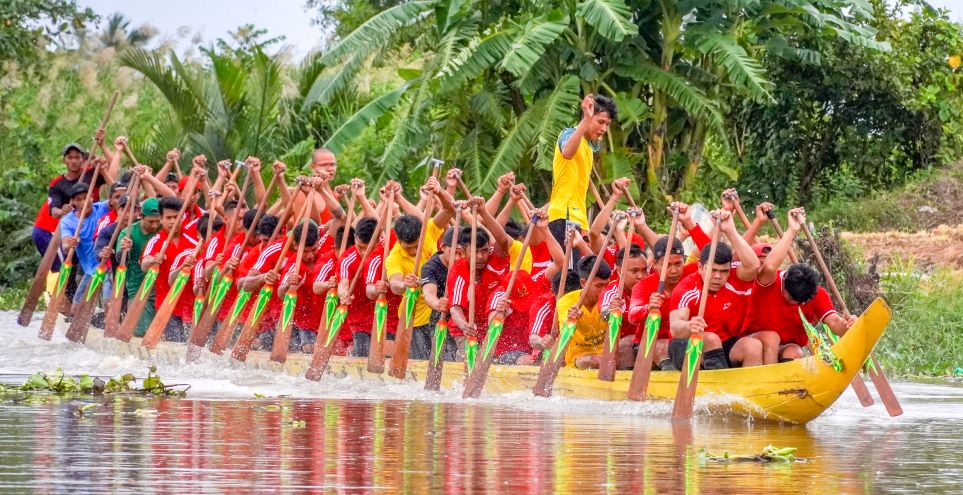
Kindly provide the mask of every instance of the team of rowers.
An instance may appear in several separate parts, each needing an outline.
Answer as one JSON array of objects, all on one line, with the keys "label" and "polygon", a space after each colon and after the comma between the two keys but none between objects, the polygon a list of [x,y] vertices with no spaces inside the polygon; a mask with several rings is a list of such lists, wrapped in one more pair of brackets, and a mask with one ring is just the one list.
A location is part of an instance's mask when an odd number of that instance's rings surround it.
[{"label": "team of rowers", "polygon": [[[786,232],[774,244],[756,243],[756,235],[767,222],[774,206],[765,202],[755,208],[755,218],[741,234],[733,221],[739,198],[733,189],[722,193],[722,207],[709,214],[721,238],[710,260],[710,235],[694,219],[689,205],[675,201],[668,208],[679,224],[672,237],[654,232],[640,208],[615,209],[629,194],[630,180],[615,179],[589,225],[587,202],[596,147],[618,110],[609,98],[587,95],[578,126],[563,131],[555,147],[552,194],[546,208],[536,209],[512,173],[502,174],[488,199],[470,194],[455,167],[419,187],[417,202],[408,201],[399,183],[390,179],[371,197],[360,178],[336,186],[336,155],[323,148],[313,152],[309,174],[288,185],[285,164],[276,161],[268,172],[254,156],[243,162],[254,194],[238,183],[238,165],[220,161],[212,183],[203,155],[193,158],[191,171],[180,177],[178,150],[172,150],[158,172],[143,164],[121,170],[127,140],[118,136],[109,150],[101,130],[94,138],[104,157],[90,157],[80,145],[70,144],[62,150],[66,172],[50,181],[48,198],[38,214],[33,236],[41,255],[51,241],[60,237],[61,255],[73,250],[78,273],[67,282],[67,317],[75,313],[100,263],[115,268],[128,258],[122,305],[130,305],[148,272],[155,270],[158,277],[133,334],[143,336],[181,273],[191,274],[162,333],[165,340],[184,343],[197,319],[196,301],[211,292],[212,280],[225,271],[235,274],[208,339],[230,323],[229,336],[242,326],[254,303],[250,301],[239,319],[231,316],[239,293],[255,293],[266,285],[277,288],[258,321],[254,349],[271,349],[282,314],[284,294],[297,293],[289,351],[313,353],[326,313],[325,296],[332,293],[349,309],[335,341],[335,355],[368,356],[378,299],[388,301],[386,355],[392,355],[391,339],[406,322],[405,292],[417,289],[411,320],[410,358],[427,359],[432,350],[436,321],[449,317],[449,332],[441,348],[442,360],[464,360],[467,343],[484,339],[491,319],[504,314],[504,328],[495,348],[496,364],[535,364],[542,350],[551,347],[562,323],[576,321],[576,329],[564,358],[567,365],[588,370],[599,367],[610,314],[623,311],[616,362],[619,369],[633,368],[649,313],[662,314],[655,347],[654,369],[680,370],[689,336],[703,334],[703,369],[764,365],[805,356],[809,341],[801,318],[822,323],[841,336],[853,321],[837,314],[814,269],[802,263],[783,267],[806,216],[802,208],[788,211]],[[89,189],[99,199],[101,186],[108,190],[105,201],[87,201]],[[699,310],[705,280],[709,285],[703,316]],[[109,275],[102,291],[105,304],[111,293]],[[129,203],[134,220],[128,224],[124,213]],[[683,239],[689,238],[696,248],[687,253]],[[248,195],[264,208],[249,207]],[[268,187],[261,176],[273,176]]]}]

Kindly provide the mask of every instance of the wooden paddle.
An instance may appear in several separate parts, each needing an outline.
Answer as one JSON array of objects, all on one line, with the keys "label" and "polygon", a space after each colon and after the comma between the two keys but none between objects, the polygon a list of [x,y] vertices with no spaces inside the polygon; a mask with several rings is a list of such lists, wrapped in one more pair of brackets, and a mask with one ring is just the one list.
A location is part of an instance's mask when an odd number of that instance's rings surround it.
[{"label": "wooden paddle", "polygon": [[[259,323],[263,314],[273,295],[275,286],[271,284],[266,284],[261,287],[254,306],[250,311],[240,334],[232,350],[232,356],[236,361],[244,362],[256,336]],[[293,240],[293,228],[285,237],[286,238],[272,271],[278,272],[285,261],[285,256]],[[313,201],[316,190],[312,187],[297,217],[295,224],[302,222],[305,218]],[[278,227],[284,225],[280,221]],[[292,199],[291,204],[295,203]]]},{"label": "wooden paddle", "polygon": [[[159,273],[159,265],[153,265],[144,274],[144,278],[133,300],[128,301],[128,310],[115,336],[116,338],[125,342],[129,342],[144,310],[150,294],[153,290],[156,279]],[[170,244],[172,238],[180,232],[189,201],[185,200],[182,204],[174,226],[162,245],[157,256],[163,258]],[[189,176],[185,191],[185,198],[190,198],[197,186],[198,178],[193,173]]]},{"label": "wooden paddle", "polygon": [[[687,419],[691,418],[698,381],[699,369],[701,365],[703,348],[703,333],[699,333],[690,335],[676,395],[672,415],[673,419]],[[717,218],[712,234],[710,249],[706,263],[704,267],[703,283],[698,312],[698,317],[703,318],[708,299],[708,289],[721,229],[721,220]]]},{"label": "wooden paddle", "polygon": [[[433,341],[428,361],[425,384],[425,390],[439,391],[443,371],[444,361],[442,355],[444,344],[448,336],[449,320],[449,314],[447,310],[440,313],[439,318],[435,325]],[[456,248],[460,232],[460,226],[462,214],[461,206],[456,206],[451,246],[449,248],[448,269],[450,270],[456,260]],[[448,291],[446,285],[446,296]]]},{"label": "wooden paddle", "polygon": [[[493,317],[486,334],[485,345],[482,351],[481,359],[470,372],[464,387],[463,398],[475,398],[479,397],[487,380],[488,372],[494,360],[498,342],[504,327],[505,312],[499,310]],[[510,276],[505,292],[505,299],[510,300],[516,279],[524,257],[528,249],[535,227],[534,223],[538,221],[539,212],[535,211],[533,219],[535,221],[530,224]]]},{"label": "wooden paddle", "polygon": [[[569,344],[577,328],[577,321],[569,318],[560,328],[558,338],[549,357],[543,362],[534,390],[535,395],[546,397],[551,396],[553,385],[559,371],[565,364],[565,356]],[[584,302],[586,293],[583,289],[592,283],[603,260],[603,256],[599,254],[596,258],[582,291],[574,307],[581,308]],[[602,243],[603,248],[608,245],[615,231],[615,222],[610,220],[608,232]],[[559,319],[557,313],[555,320]],[[572,249],[567,246],[567,250]]]},{"label": "wooden paddle", "polygon": [[[38,333],[38,337],[45,340],[50,340],[54,331],[56,321],[63,303],[67,284],[72,275],[73,259],[77,247],[68,249],[61,266],[56,287],[51,297]],[[100,167],[96,167],[89,185],[81,211],[78,215],[78,222],[72,237],[79,237],[84,221],[90,210],[92,210],[93,196],[99,174]],[[59,231],[63,226],[58,226]]]},{"label": "wooden paddle", "polygon": [[[180,267],[174,281],[171,284],[163,302],[157,311],[141,341],[141,345],[148,349],[154,349],[160,340],[184,289],[188,285],[193,267],[185,264]],[[204,250],[205,245],[210,239],[211,228],[214,224],[215,216],[214,208],[209,208],[208,237],[193,249],[192,257],[197,258]],[[165,242],[165,248],[169,245],[170,238],[175,236],[174,231],[178,231],[176,225],[174,230]],[[200,180],[192,173],[188,181],[195,180],[195,186]],[[184,200],[184,208],[188,205],[188,200]],[[188,194],[185,198],[190,198],[192,194]]]},{"label": "wooden paddle", "polygon": [[738,193],[730,194],[723,196],[734,203],[735,210],[746,230],[750,228],[751,224],[742,207]]},{"label": "wooden paddle", "polygon": [[[656,339],[660,329],[662,316],[660,308],[650,308],[648,312],[644,326],[645,330],[644,339],[637,354],[632,376],[627,394],[629,399],[638,401],[647,399],[647,389],[652,369]],[[672,208],[672,219],[668,236],[659,278],[657,293],[664,294],[669,260],[671,256],[680,214],[676,208]]]},{"label": "wooden paddle", "polygon": [[[327,314],[323,314],[317,332],[318,338],[306,376],[308,380],[318,381],[326,369],[336,343],[335,339],[344,323],[348,312],[348,307],[344,301],[340,301],[330,319],[332,323],[328,324]],[[386,207],[378,219],[372,237],[361,256],[358,268],[352,277],[347,290],[347,294],[353,294],[362,273],[361,265],[370,255],[377,243],[377,234],[385,228],[385,239],[388,239],[390,224],[388,220],[391,209]],[[381,322],[382,328],[387,314],[387,302]],[[375,320],[378,320],[378,308],[376,303]],[[383,343],[384,335],[378,338]],[[389,198],[393,198],[393,192],[389,194]],[[382,373],[383,371],[383,351],[382,353]],[[323,312],[328,313],[327,308]]]},{"label": "wooden paddle", "polygon": [[[386,327],[388,311],[388,303],[386,294],[380,294],[375,303],[367,364],[368,372],[380,374],[384,372],[385,358]],[[391,218],[391,209],[394,202],[394,190],[389,193],[384,214],[383,249],[382,254],[380,280],[387,282],[387,267],[385,261],[390,248]]]},{"label": "wooden paddle", "polygon": [[[235,281],[234,270],[223,268],[231,256],[226,244],[223,259],[221,263],[221,273],[217,285],[209,299],[209,304],[200,321],[192,331],[189,339],[188,362],[192,361],[196,356],[191,350],[191,346],[202,347],[206,344],[210,332],[217,319],[218,314],[225,298]],[[257,230],[258,224],[265,212],[268,199],[274,187],[278,185],[282,172],[275,171],[264,195],[256,206],[255,215],[240,246],[238,258],[242,258]],[[234,325],[244,306],[243,302],[239,308],[235,307],[230,318],[222,324],[211,343],[210,351],[220,355],[227,348],[234,333]],[[285,216],[293,204],[293,200],[285,210]],[[274,234],[281,230],[280,220]],[[225,238],[226,242],[230,242],[230,238]],[[248,299],[251,294],[247,292]]]},{"label": "wooden paddle", "polygon": [[[549,397],[551,394],[551,388],[547,387],[549,376],[553,371],[548,365],[550,356],[552,352],[552,348],[543,348],[541,354],[541,362],[536,385],[533,389],[533,393],[538,396]],[[558,300],[565,294],[565,290],[573,247],[573,237],[567,234],[571,231],[570,227],[566,226],[566,244],[564,252],[564,258],[560,275],[559,284],[555,294],[555,301],[556,309]],[[558,319],[556,314],[552,319],[552,323],[549,333],[550,338],[556,338],[558,331]],[[557,369],[553,372],[557,373]]]},{"label": "wooden paddle", "polygon": [[[894,417],[901,415],[903,411],[901,406],[881,368],[870,355],[865,367],[889,415]],[[822,273],[833,296],[839,304],[845,318],[850,319],[852,316],[836,285],[831,273],[823,258],[820,250],[807,224],[803,223],[802,227]],[[831,338],[835,335],[831,330],[830,333]]]},{"label": "wooden paddle", "polygon": [[[620,333],[623,320],[624,308],[622,306],[610,308],[608,319],[608,327],[603,344],[603,352],[599,360],[598,379],[604,381],[614,381],[617,365],[616,359]],[[629,229],[627,233],[628,242],[624,248],[618,286],[618,295],[624,299],[624,293],[626,270],[632,245],[632,239],[635,233],[634,222],[629,218]]]},{"label": "wooden paddle", "polygon": [[[467,320],[469,328],[475,329],[475,315],[476,301],[475,297],[476,275],[477,264],[476,260],[477,248],[477,207],[471,206],[471,221],[470,240],[468,256],[469,272],[469,281],[467,294],[468,302],[468,311]],[[465,374],[466,382],[475,365],[477,360],[477,351],[478,343],[475,335],[466,336],[465,347]]]},{"label": "wooden paddle", "polygon": [[[286,360],[290,344],[294,313],[297,302],[298,289],[289,286],[283,295],[281,317],[275,334],[270,360],[284,364]],[[310,219],[313,207],[309,206],[306,216],[302,221],[301,228],[295,261],[292,272],[295,276],[299,276],[309,226],[313,223]],[[307,203],[311,205],[314,201],[310,193],[307,199],[312,200]]]},{"label": "wooden paddle", "polygon": [[[75,313],[66,335],[69,340],[81,343],[85,342],[92,316],[95,308],[96,296],[105,278],[109,263],[109,258],[102,258],[97,267],[92,277],[79,308]],[[121,230],[131,222],[138,192],[140,176],[135,174],[131,180],[127,203],[123,210],[118,214],[115,227],[107,246],[113,248]]]},{"label": "wooden paddle", "polygon": [[346,214],[346,218],[343,229],[343,233],[338,253],[338,257],[342,256],[347,247],[348,239],[350,235],[350,232],[354,218],[354,208],[357,196],[357,190],[353,187],[348,203],[348,208]]},{"label": "wooden paddle", "polygon": [[[126,285],[127,265],[130,249],[122,249],[118,265],[114,270],[113,291],[106,312],[104,337],[116,338],[120,323],[120,316],[126,290]],[[136,207],[128,212],[129,217],[127,224],[125,238],[130,243],[134,226],[134,220],[137,208]],[[135,195],[129,193],[129,205],[130,201],[139,202],[139,198]]]},{"label": "wooden paddle", "polygon": [[[24,327],[28,326],[41,296],[45,290],[48,273],[57,257],[61,242],[60,228],[56,229],[40,262],[17,319],[17,323]],[[103,131],[112,113],[113,108],[120,93],[115,91],[108,105],[99,127],[99,131]],[[91,185],[95,184],[97,180],[92,180]],[[89,156],[93,156],[93,146],[91,152]]]},{"label": "wooden paddle", "polygon": [[[394,350],[388,372],[390,376],[400,379],[404,378],[406,373],[414,322],[414,312],[420,292],[418,288],[407,287],[404,296],[404,327],[398,326],[401,331],[396,334]],[[432,194],[427,199],[425,214],[414,260],[414,275],[420,275],[424,244],[429,223],[433,221],[432,214],[436,195]],[[432,177],[437,178],[443,161],[433,159]],[[387,260],[388,253],[386,253],[383,262]]]}]

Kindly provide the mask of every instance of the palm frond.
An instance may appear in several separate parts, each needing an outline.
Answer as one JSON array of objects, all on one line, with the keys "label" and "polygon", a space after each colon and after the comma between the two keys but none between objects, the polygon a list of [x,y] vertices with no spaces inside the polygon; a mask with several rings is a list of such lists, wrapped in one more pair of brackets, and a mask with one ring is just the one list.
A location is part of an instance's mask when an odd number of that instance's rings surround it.
[{"label": "palm frond", "polygon": [[[202,92],[197,90],[191,83],[166,64],[158,52],[139,49],[129,49],[120,54],[121,64],[138,72],[151,81],[164,96],[175,113],[179,122],[184,129],[197,131],[202,128],[206,112]],[[171,55],[172,60],[176,60],[176,56]]]},{"label": "palm frond", "polygon": [[279,108],[282,87],[281,80],[281,68],[275,59],[258,50],[254,58],[248,82],[247,90],[249,105],[244,116],[246,130],[245,134],[249,141],[246,145],[247,149],[243,154],[261,155],[273,142],[274,131],[278,125]]},{"label": "palm frond", "polygon": [[415,1],[402,3],[378,13],[370,18],[345,37],[323,55],[322,60],[328,66],[335,65],[347,58],[362,53],[366,54],[378,51],[400,30],[431,14],[435,1]]},{"label": "palm frond", "polygon": [[415,79],[406,83],[400,87],[373,100],[349,118],[336,130],[329,136],[323,147],[330,149],[337,154],[353,139],[362,133],[365,128],[396,106],[404,94],[412,85],[420,83],[421,79]]},{"label": "palm frond", "polygon": [[537,135],[539,122],[544,114],[544,100],[535,104],[519,117],[510,131],[503,138],[494,156],[490,167],[485,174],[480,177],[477,187],[488,188],[494,187],[497,178],[507,172],[519,168],[519,163],[530,150],[531,146]]},{"label": "palm frond", "polygon": [[442,80],[440,84],[441,91],[448,91],[456,87],[466,80],[472,79],[502,60],[511,47],[511,37],[516,32],[514,27],[496,32],[479,39],[473,39],[465,47],[452,57],[447,65],[439,68],[439,75]]},{"label": "palm frond", "polygon": [[690,115],[703,120],[724,135],[723,130],[723,120],[716,102],[706,96],[704,92],[676,74],[665,71],[651,62],[645,62],[630,66],[621,66],[616,69],[616,74],[650,85],[654,89],[667,95],[684,111]]},{"label": "palm frond", "polygon": [[554,91],[540,102],[544,110],[537,124],[536,132],[538,149],[536,165],[538,169],[550,170],[554,154],[556,140],[564,128],[572,122],[573,114],[573,109],[578,108],[580,100],[580,81],[576,75],[568,75],[559,81]]},{"label": "palm frond", "polygon": [[568,16],[560,11],[556,10],[544,15],[530,20],[519,35],[513,39],[509,48],[498,66],[518,77],[522,77],[541,57],[548,46],[555,41],[568,26],[569,20]]},{"label": "palm frond", "polygon": [[632,11],[622,0],[585,0],[577,6],[577,13],[602,36],[616,43],[621,42],[624,38],[638,35],[638,26],[631,21]]},{"label": "palm frond", "polygon": [[363,66],[367,56],[367,52],[356,52],[341,65],[329,68],[320,73],[316,78],[307,93],[302,103],[301,111],[306,112],[316,105],[327,105],[335,95],[346,88]]},{"label": "palm frond", "polygon": [[501,130],[504,126],[506,120],[503,113],[504,103],[501,95],[494,90],[488,88],[484,88],[470,97],[470,105],[472,112],[478,116],[482,123],[495,130]]},{"label": "palm frond", "polygon": [[765,77],[763,69],[757,60],[748,55],[744,48],[733,38],[729,36],[704,30],[689,30],[685,36],[685,41],[693,44],[698,51],[708,56],[711,60],[723,73],[729,82],[746,93],[750,97],[759,102],[774,101],[769,89],[773,85]]}]

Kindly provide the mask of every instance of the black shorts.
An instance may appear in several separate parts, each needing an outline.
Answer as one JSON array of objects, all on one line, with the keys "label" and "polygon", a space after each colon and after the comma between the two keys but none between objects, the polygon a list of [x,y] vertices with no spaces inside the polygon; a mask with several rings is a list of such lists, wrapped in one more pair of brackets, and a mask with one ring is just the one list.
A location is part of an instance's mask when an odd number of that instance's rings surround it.
[{"label": "black shorts", "polygon": [[735,367],[731,360],[729,357],[731,351],[738,341],[746,337],[742,336],[738,336],[736,337],[731,337],[722,342],[722,348],[724,352],[726,357],[727,363],[730,368]]}]

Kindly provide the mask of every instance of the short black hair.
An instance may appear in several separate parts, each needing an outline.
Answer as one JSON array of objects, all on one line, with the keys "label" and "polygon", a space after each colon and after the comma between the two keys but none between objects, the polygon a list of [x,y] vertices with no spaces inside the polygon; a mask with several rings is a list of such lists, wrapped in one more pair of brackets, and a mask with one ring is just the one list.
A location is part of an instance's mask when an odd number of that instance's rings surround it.
[{"label": "short black hair", "polygon": [[[563,295],[573,291],[581,289],[581,286],[578,274],[574,269],[568,269],[567,272],[565,287]],[[552,291],[557,294],[561,280],[562,271],[560,271],[552,277]]]},{"label": "short black hair", "polygon": [[314,222],[309,220],[310,221],[299,223],[292,231],[294,242],[300,242],[303,228],[307,223],[307,229],[305,243],[306,246],[314,246],[319,240],[319,231],[318,227]]},{"label": "short black hair", "polygon": [[594,98],[595,102],[594,109],[596,113],[607,113],[612,121],[616,120],[618,116],[618,112],[616,104],[611,98],[600,95],[595,95]]},{"label": "short black hair", "polygon": [[229,200],[224,203],[223,207],[224,211],[231,210],[237,207],[239,203],[238,200],[232,200],[234,199],[230,200]]},{"label": "short black hair", "polygon": [[[598,257],[597,255],[591,255],[580,258],[577,264],[578,278],[587,280]],[[611,269],[605,260],[601,259],[596,273],[596,277],[604,279],[607,279],[611,277]]]},{"label": "short black hair", "polygon": [[[209,219],[210,218],[208,213],[204,213],[198,220],[197,225],[198,229],[198,234],[202,236],[206,235]],[[218,216],[214,220],[212,232],[218,232],[223,228],[224,224],[223,220]]]},{"label": "short black hair", "polygon": [[[455,227],[449,227],[445,232],[442,238],[442,246],[452,246],[452,239],[454,236]],[[461,236],[461,232],[464,230],[463,227],[459,227],[459,237]]]},{"label": "short black hair", "polygon": [[183,206],[183,201],[176,197],[168,196],[160,199],[159,204],[159,209],[162,214],[166,210],[171,210],[179,212]]},{"label": "short black hair", "polygon": [[265,236],[271,236],[274,232],[279,222],[279,218],[277,216],[268,214],[263,216],[259,221],[257,226],[256,233]]},{"label": "short black hair", "polygon": [[[629,257],[634,259],[635,258],[639,258],[644,256],[644,252],[639,246],[635,244],[631,244],[629,251]],[[616,265],[620,265],[625,255],[625,248],[620,248],[617,253],[615,260]]]},{"label": "short black hair", "polygon": [[[653,251],[653,256],[657,259],[662,258],[665,254],[669,239],[669,236],[663,236],[654,244]],[[685,255],[683,243],[677,238],[673,240],[670,254],[674,254]]]},{"label": "short black hair", "polygon": [[121,173],[121,174],[117,181],[126,185],[130,183],[134,173],[133,169],[129,169]]},{"label": "short black hair", "polygon": [[[486,230],[479,228],[476,232],[476,248],[486,247],[490,241],[490,235]],[[464,248],[469,248],[471,241],[471,228],[461,228],[459,234],[458,245]]]},{"label": "short black hair", "polygon": [[819,278],[817,272],[811,267],[800,262],[789,267],[783,274],[783,286],[791,298],[796,302],[802,304],[808,302],[817,294]]},{"label": "short black hair", "polygon": [[[337,228],[335,235],[335,245],[340,247],[345,231],[345,225],[342,225]],[[352,227],[348,227],[348,239],[346,245],[345,243],[346,248],[350,247],[355,245],[355,229]]]},{"label": "short black hair", "polygon": [[504,229],[507,234],[514,239],[519,239],[524,238],[528,231],[529,227],[528,225],[523,225],[514,219],[509,219],[505,225]]},{"label": "short black hair", "polygon": [[419,239],[422,227],[422,221],[416,217],[411,215],[402,215],[395,220],[394,228],[398,241],[407,244],[411,244],[417,242]]},{"label": "short black hair", "polygon": [[[730,264],[733,259],[733,254],[731,248],[726,244],[718,241],[713,263],[714,264]],[[700,264],[705,265],[708,261],[711,244],[707,244],[700,252]]]},{"label": "short black hair", "polygon": [[128,186],[128,182],[116,181],[110,185],[108,192],[109,195],[113,195],[117,190],[122,188],[127,190]]},{"label": "short black hair", "polygon": [[364,243],[370,243],[374,236],[378,221],[374,218],[370,217],[363,217],[357,221],[354,227],[354,236],[358,237]]},{"label": "short black hair", "polygon": [[242,224],[245,229],[250,229],[259,210],[255,208],[253,208],[246,211],[242,217]]}]

